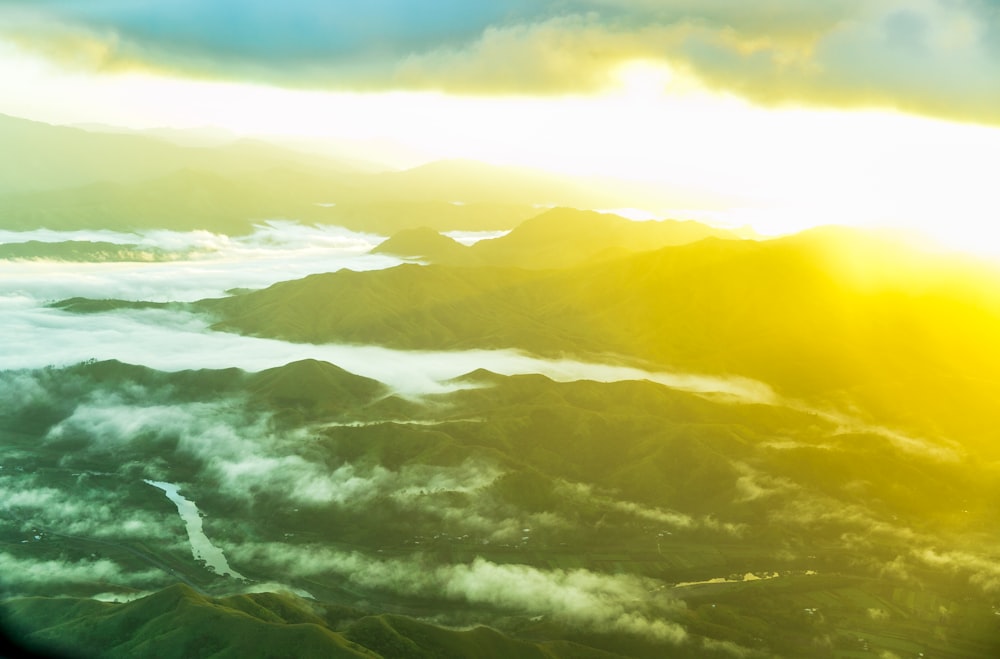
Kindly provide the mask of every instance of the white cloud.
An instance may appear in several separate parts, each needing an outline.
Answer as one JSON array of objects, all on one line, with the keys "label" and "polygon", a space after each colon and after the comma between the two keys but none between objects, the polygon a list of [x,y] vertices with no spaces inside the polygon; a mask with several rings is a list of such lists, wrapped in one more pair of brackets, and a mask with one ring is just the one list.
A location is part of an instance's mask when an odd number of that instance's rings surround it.
[{"label": "white cloud", "polygon": [[23,589],[30,589],[38,587],[64,587],[100,583],[106,586],[110,584],[125,586],[141,585],[146,586],[164,586],[167,580],[159,570],[150,570],[130,572],[124,570],[117,564],[107,559],[82,559],[77,561],[63,560],[37,560],[33,558],[20,558],[8,552],[0,551],[0,582],[7,591],[19,592]]},{"label": "white cloud", "polygon": [[235,551],[241,561],[263,565],[292,576],[305,577],[334,573],[363,588],[386,590],[415,596],[442,597],[475,605],[488,605],[529,615],[547,615],[560,622],[600,632],[623,632],[675,643],[686,641],[686,630],[667,618],[684,604],[657,593],[663,584],[650,579],[628,575],[607,575],[581,569],[567,570],[544,570],[525,565],[495,563],[479,557],[468,564],[436,565],[405,559],[374,560],[356,552],[345,553],[318,546],[297,546],[274,544],[245,544]]}]

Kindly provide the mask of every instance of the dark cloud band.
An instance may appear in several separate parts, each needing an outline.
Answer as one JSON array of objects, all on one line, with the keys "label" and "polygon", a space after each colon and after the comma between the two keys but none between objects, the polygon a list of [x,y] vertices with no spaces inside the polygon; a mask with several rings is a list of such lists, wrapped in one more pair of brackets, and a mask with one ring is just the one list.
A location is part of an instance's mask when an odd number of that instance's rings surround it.
[{"label": "dark cloud band", "polygon": [[138,66],[197,76],[257,81],[286,86],[363,90],[432,89],[463,94],[540,94],[592,92],[608,84],[618,66],[631,59],[661,60],[715,87],[728,90],[764,104],[803,103],[836,107],[887,107],[940,117],[1000,124],[1000,5],[984,0],[927,0],[918,4],[901,0],[827,0],[805,3],[794,0],[770,0],[751,4],[735,0],[622,0],[552,0],[546,3],[511,0],[487,3],[387,0],[357,3],[292,0],[283,3],[225,0],[209,3],[186,0],[135,3],[110,0],[83,3],[55,0],[44,2],[0,2],[7,26],[1,33],[23,45],[81,64],[81,56],[70,42],[100,42],[83,62],[99,70]]}]

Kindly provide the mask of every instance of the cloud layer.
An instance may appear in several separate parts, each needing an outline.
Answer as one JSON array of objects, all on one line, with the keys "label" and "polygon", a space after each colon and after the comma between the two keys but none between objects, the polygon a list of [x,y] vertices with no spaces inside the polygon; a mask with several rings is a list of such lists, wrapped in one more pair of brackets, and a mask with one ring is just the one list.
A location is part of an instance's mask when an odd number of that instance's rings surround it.
[{"label": "cloud layer", "polygon": [[827,0],[805,3],[795,0],[770,0],[766,2],[669,0],[564,0],[530,3],[521,0],[481,3],[382,0],[361,6],[300,0],[283,3],[222,1],[218,2],[77,3],[59,0],[47,2],[1,2],[5,39],[76,66],[99,70],[149,68],[197,75],[331,89],[435,89],[459,93],[538,94],[590,92],[609,85],[623,63],[636,59],[660,62],[709,85],[767,104],[792,102],[830,106],[888,106],[918,113],[992,123],[1000,123],[1000,6],[985,0]]}]

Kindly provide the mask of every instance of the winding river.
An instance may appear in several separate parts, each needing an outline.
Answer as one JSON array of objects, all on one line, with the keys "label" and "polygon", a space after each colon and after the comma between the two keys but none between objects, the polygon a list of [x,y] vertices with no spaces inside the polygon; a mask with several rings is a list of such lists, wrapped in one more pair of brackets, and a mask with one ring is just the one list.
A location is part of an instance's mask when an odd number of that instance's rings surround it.
[{"label": "winding river", "polygon": [[179,513],[185,524],[194,559],[204,561],[209,570],[218,574],[246,581],[248,580],[230,567],[222,550],[214,545],[204,533],[202,519],[195,503],[187,499],[179,494],[179,486],[168,482],[143,480],[148,484],[164,491],[166,495],[177,507]]}]

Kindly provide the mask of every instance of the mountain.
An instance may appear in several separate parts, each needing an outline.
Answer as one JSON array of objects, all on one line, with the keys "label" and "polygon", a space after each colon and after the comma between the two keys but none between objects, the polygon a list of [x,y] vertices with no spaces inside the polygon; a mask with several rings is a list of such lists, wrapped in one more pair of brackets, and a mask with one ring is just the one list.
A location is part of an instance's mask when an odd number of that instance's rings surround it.
[{"label": "mountain", "polygon": [[[568,270],[544,273],[510,269],[405,266],[380,272],[319,275],[241,296],[201,303],[202,308],[219,315],[218,328],[301,341],[373,341],[390,346],[415,349],[484,348],[519,348],[549,355],[571,354],[595,357],[608,352],[682,371],[741,375],[765,381],[791,396],[829,399],[844,396],[864,399],[874,415],[921,423],[926,429],[973,431],[974,410],[987,410],[991,392],[1000,380],[1000,351],[992,338],[1000,334],[1000,301],[986,281],[1000,281],[996,273],[967,272],[946,257],[920,253],[860,232],[815,232],[764,242],[709,239]],[[918,265],[923,276],[907,279],[897,273]],[[853,255],[868,251],[880,258],[859,262]],[[976,435],[995,436],[979,427]]]},{"label": "mountain", "polygon": [[482,263],[470,248],[428,227],[419,227],[414,229],[405,229],[395,234],[374,248],[372,253],[382,253],[421,259],[433,263],[453,265],[477,265]]},{"label": "mountain", "polygon": [[707,238],[740,239],[735,233],[691,221],[633,221],[611,214],[558,207],[521,222],[505,236],[479,241],[468,248],[426,227],[399,232],[375,248],[374,252],[421,258],[432,263],[463,266],[478,265],[508,266],[533,269],[567,268],[590,262],[611,260],[634,252],[649,251],[671,245],[686,244]]},{"label": "mountain", "polygon": [[7,621],[20,632],[20,644],[50,652],[57,651],[63,658],[151,656],[182,659],[190,657],[304,657],[410,657],[414,659],[479,657],[501,659],[516,657],[547,659],[614,659],[620,655],[568,643],[534,643],[515,639],[483,626],[457,631],[401,616],[387,615],[370,616],[345,607],[323,606],[289,595],[264,593],[212,598],[179,584],[143,598],[122,604],[65,598],[60,600],[38,598],[10,600],[3,603]]},{"label": "mountain", "polygon": [[93,183],[81,187],[50,191],[0,195],[0,226],[6,229],[23,231],[40,228],[70,230],[99,228],[124,231],[165,228],[181,231],[206,230],[239,235],[249,232],[255,222],[296,214],[296,208],[308,208],[312,197],[297,194],[296,190],[309,184],[306,176],[294,189],[282,184],[281,177],[270,171],[266,177],[235,178],[204,171],[181,169],[156,179],[129,183],[109,182]]},{"label": "mountain", "polygon": [[327,412],[357,408],[387,393],[386,387],[377,381],[355,375],[329,363],[310,359],[290,363],[283,366],[265,370],[248,376],[246,386],[250,392],[278,408],[300,407]]},{"label": "mountain", "polygon": [[710,237],[726,239],[739,239],[734,233],[692,221],[633,221],[616,215],[558,207],[523,222],[508,234],[499,238],[481,241],[472,246],[472,250],[484,263],[530,268],[566,268],[593,261],[614,259],[632,252],[649,251],[668,246],[690,243]]},{"label": "mountain", "polygon": [[350,167],[335,160],[275,147],[259,141],[241,140],[213,147],[185,147],[141,135],[92,132],[77,128],[50,125],[0,114],[0,140],[9,156],[0,166],[0,193],[37,191],[76,187],[99,182],[126,183],[158,178],[185,169],[208,171],[223,175],[235,175],[283,167],[301,168],[328,173],[351,171]]},{"label": "mountain", "polygon": [[[733,657],[862,656],[865,647],[929,656],[994,657],[1000,637],[992,607],[998,466],[972,443],[944,447],[900,440],[876,425],[846,422],[782,403],[741,403],[646,381],[560,383],[539,375],[502,376],[479,370],[458,379],[476,386],[432,395],[400,417],[388,417],[383,402],[345,399],[344,422],[326,423],[322,409],[282,416],[287,401],[250,394],[255,382],[301,378],[317,399],[338,397],[352,377],[330,365],[306,361],[254,376],[232,370],[164,373],[112,361],[0,375],[0,385],[30,394],[10,398],[3,409],[4,466],[0,484],[14,493],[0,521],[4,628],[18,640],[75,656],[282,656],[293,646],[297,656],[360,656]],[[141,479],[170,480],[197,506],[206,533],[255,584],[238,583],[204,568],[186,546],[177,508]],[[141,590],[150,595],[121,604],[84,599],[91,594],[133,599]],[[308,590],[312,597],[290,596],[289,588]]]},{"label": "mountain", "polygon": [[140,228],[197,229],[245,232],[254,220],[280,218],[343,226],[360,231],[386,235],[426,225],[440,231],[509,229],[537,213],[540,206],[555,204],[595,208],[642,204],[662,206],[679,200],[660,189],[607,180],[590,180],[468,161],[441,161],[393,172],[375,171],[365,163],[356,168],[354,160],[316,155],[255,140],[206,140],[192,132],[186,146],[162,139],[160,135],[177,138],[173,131],[160,131],[148,136],[136,131],[110,132],[108,126],[92,131],[0,116],[0,140],[11,155],[0,168],[0,229]]},{"label": "mountain", "polygon": [[341,226],[357,231],[390,236],[400,231],[425,227],[438,231],[484,231],[507,230],[538,213],[537,209],[529,205],[478,203],[455,204],[447,201],[417,201],[404,199],[395,191],[370,190],[362,181],[356,181],[352,189],[338,190],[335,197],[327,200],[335,204],[314,207],[306,217],[313,222]]},{"label": "mountain", "polygon": [[480,332],[509,337],[506,344],[517,343],[516,334],[534,328],[534,335],[549,337],[554,348],[564,338],[558,330],[544,331],[542,326],[535,326],[530,313],[518,309],[516,300],[508,301],[510,288],[520,283],[534,280],[537,276],[527,271],[483,267],[459,268],[407,264],[374,274],[347,271],[309,276],[301,280],[280,283],[256,293],[202,302],[197,307],[219,317],[218,327],[296,340],[321,342],[339,340],[361,344],[375,342],[407,348],[443,348],[482,344]]},{"label": "mountain", "polygon": [[[237,657],[246,656],[285,656],[291,646],[300,657],[369,657],[376,656],[331,630],[302,603],[273,596],[267,598],[246,596],[247,603],[257,604],[256,610],[240,603],[210,599],[181,584],[138,600],[119,605],[89,600],[67,599],[52,601],[37,598],[4,602],[5,619],[24,645],[57,652],[66,657],[119,657],[152,656],[181,658],[195,656]],[[268,599],[280,601],[283,606],[278,611]]]}]

